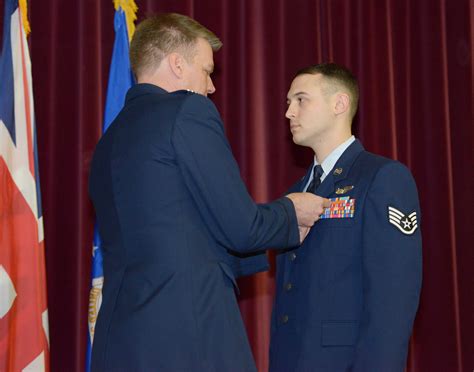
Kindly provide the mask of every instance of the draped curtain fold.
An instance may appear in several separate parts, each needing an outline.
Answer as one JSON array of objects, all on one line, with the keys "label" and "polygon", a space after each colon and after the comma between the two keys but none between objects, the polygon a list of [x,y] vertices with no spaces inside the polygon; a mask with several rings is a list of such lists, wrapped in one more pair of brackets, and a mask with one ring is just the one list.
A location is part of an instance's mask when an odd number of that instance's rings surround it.
[{"label": "draped curtain fold", "polygon": [[[224,46],[216,55],[215,83],[217,91],[212,98],[221,112],[229,139],[246,184],[256,201],[264,202],[282,195],[289,186],[303,175],[312,158],[312,153],[292,143],[286,118],[286,93],[296,70],[311,64],[332,61],[348,66],[358,78],[361,90],[360,104],[354,130],[368,150],[397,159],[408,165],[416,179],[421,200],[424,265],[422,297],[412,336],[407,371],[412,372],[471,371],[474,367],[474,277],[471,272],[474,262],[472,215],[474,183],[473,171],[474,157],[474,66],[472,54],[474,47],[474,0],[468,0],[239,0],[137,0],[139,20],[153,13],[174,11],[192,16],[212,30],[222,39]],[[108,72],[113,42],[113,1],[30,0],[29,5],[32,32],[30,38],[45,230],[52,371],[82,371],[84,367],[91,246],[94,214],[87,192],[89,166],[94,147],[100,136]],[[268,369],[269,324],[274,287],[274,269],[240,281],[240,305],[259,371]],[[0,0],[0,11],[3,16],[3,0]]]}]

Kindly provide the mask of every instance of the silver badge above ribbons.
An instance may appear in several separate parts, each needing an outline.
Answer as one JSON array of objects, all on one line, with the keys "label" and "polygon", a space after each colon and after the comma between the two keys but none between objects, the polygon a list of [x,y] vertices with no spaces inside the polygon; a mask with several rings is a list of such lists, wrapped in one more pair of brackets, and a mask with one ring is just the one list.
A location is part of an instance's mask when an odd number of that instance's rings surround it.
[{"label": "silver badge above ribbons", "polygon": [[335,192],[337,195],[341,195],[346,193],[354,188],[354,186],[352,185],[348,186],[346,186],[342,188],[337,188]]}]

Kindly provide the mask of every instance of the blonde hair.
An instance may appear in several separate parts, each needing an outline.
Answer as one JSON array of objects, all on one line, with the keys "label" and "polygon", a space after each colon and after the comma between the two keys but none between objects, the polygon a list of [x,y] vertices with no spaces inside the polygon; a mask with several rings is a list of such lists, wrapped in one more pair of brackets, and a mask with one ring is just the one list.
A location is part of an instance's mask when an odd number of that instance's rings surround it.
[{"label": "blonde hair", "polygon": [[158,67],[165,56],[173,52],[180,52],[188,61],[194,56],[196,43],[198,38],[203,38],[209,43],[213,51],[218,51],[223,44],[215,34],[190,17],[175,13],[167,13],[148,18],[141,22],[137,27],[130,44],[130,60],[132,70],[136,77],[148,70]]}]

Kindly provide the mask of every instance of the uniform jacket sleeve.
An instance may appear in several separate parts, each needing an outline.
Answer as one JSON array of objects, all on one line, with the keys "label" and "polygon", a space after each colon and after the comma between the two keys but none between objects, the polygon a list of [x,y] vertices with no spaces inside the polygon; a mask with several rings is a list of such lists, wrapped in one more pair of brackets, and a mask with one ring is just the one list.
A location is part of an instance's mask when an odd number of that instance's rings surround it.
[{"label": "uniform jacket sleeve", "polygon": [[[231,152],[219,114],[211,101],[203,96],[195,94],[187,96],[181,107],[172,136],[172,142],[185,183],[197,205],[202,216],[215,240],[225,249],[246,254],[267,247],[278,248],[299,245],[299,236],[295,212],[292,202],[286,198],[282,198],[272,203],[258,205],[251,199],[241,178],[238,166]],[[255,257],[248,257],[254,263]]]},{"label": "uniform jacket sleeve", "polygon": [[[380,168],[370,187],[363,213],[363,284],[364,298],[361,331],[356,347],[356,356],[352,371],[357,372],[377,371],[392,372],[402,372],[405,367],[409,339],[419,300],[422,275],[422,261],[419,202],[415,183],[408,169],[398,162],[391,162]],[[391,206],[406,215],[416,212],[418,228],[412,233],[405,233],[389,222],[388,210]]]}]

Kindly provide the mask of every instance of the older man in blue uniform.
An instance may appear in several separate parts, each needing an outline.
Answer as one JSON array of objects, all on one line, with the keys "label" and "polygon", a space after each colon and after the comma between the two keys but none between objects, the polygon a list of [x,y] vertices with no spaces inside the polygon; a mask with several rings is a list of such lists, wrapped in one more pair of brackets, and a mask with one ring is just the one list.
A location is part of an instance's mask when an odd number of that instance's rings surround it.
[{"label": "older man in blue uniform", "polygon": [[93,158],[90,180],[90,194],[96,210],[103,247],[104,277],[103,300],[98,318],[92,351],[92,371],[101,371],[256,371],[235,296],[236,277],[264,270],[267,266],[265,254],[251,255],[258,248],[297,246],[306,233],[297,226],[311,226],[323,211],[324,199],[308,193],[297,193],[265,205],[256,205],[247,193],[224,133],[224,128],[216,108],[206,96],[215,90],[210,76],[213,70],[213,51],[222,45],[214,34],[192,19],[178,14],[166,14],[147,19],[138,26],[131,43],[131,62],[138,84],[129,90],[124,107],[98,144]]},{"label": "older man in blue uniform", "polygon": [[288,92],[288,109],[286,115],[290,122],[290,128],[295,144],[312,148],[316,157],[305,177],[292,187],[290,191],[310,191],[332,200],[332,205],[312,228],[307,238],[299,248],[281,252],[277,257],[277,290],[272,320],[270,356],[270,372],[402,372],[405,368],[409,341],[420,295],[422,268],[420,213],[416,185],[408,169],[400,163],[365,151],[362,145],[351,133],[352,120],[356,112],[359,92],[356,80],[348,69],[334,64],[323,64],[305,68],[297,73]]}]

